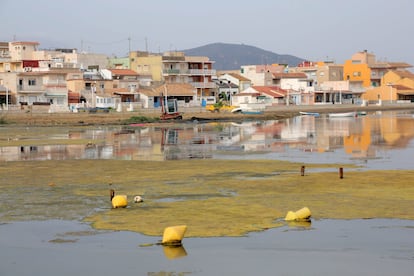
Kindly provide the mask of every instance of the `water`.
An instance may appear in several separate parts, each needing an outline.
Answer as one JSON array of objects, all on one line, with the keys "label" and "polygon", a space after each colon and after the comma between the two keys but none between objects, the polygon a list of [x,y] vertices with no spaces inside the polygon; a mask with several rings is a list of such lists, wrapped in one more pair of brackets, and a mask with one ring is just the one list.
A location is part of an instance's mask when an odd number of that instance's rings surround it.
[{"label": "water", "polygon": [[[260,159],[283,160],[306,163],[336,163],[355,164],[368,169],[413,169],[412,157],[414,153],[414,116],[412,112],[390,111],[388,112],[375,112],[356,118],[336,118],[305,116],[299,116],[288,119],[273,121],[217,122],[194,122],[178,124],[163,124],[159,126],[150,126],[132,127],[128,126],[60,128],[23,127],[18,132],[15,128],[1,127],[0,132],[1,143],[0,152],[0,160],[5,161],[30,160],[98,159],[149,160],[169,160],[199,158],[228,159]],[[11,141],[14,146],[7,146]]]},{"label": "water", "polygon": [[21,222],[0,225],[0,275],[119,275],[307,275],[411,275],[414,268],[414,221],[372,219],[346,221],[338,220],[317,220],[306,226],[286,226],[258,233],[251,233],[248,237],[230,238],[188,238],[183,240],[183,247],[170,249],[160,246],[139,246],[143,244],[156,242],[162,237],[150,237],[130,232],[116,232],[94,231],[88,225],[65,221]]}]

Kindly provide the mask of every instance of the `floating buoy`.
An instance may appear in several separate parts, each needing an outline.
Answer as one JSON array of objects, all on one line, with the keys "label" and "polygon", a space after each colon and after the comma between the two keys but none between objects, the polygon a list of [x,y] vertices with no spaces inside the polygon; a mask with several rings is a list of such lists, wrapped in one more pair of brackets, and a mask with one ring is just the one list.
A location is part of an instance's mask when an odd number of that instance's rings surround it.
[{"label": "floating buoy", "polygon": [[309,221],[311,216],[311,212],[310,212],[309,208],[305,207],[295,212],[291,211],[288,212],[285,218],[286,221]]},{"label": "floating buoy", "polygon": [[126,195],[115,195],[115,191],[112,189],[110,189],[110,198],[112,205],[113,208],[125,208],[127,205],[128,204],[127,197]]},{"label": "floating buoy", "polygon": [[177,225],[179,226],[174,226],[168,227],[164,229],[163,238],[161,244],[164,245],[180,245],[182,242],[182,240],[187,229],[187,225]]}]

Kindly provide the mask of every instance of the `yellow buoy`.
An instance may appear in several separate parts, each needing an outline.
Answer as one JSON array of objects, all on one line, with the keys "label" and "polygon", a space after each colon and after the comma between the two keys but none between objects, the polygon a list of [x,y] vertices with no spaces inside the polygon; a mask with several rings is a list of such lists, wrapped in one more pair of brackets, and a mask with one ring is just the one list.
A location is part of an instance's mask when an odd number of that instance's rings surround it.
[{"label": "yellow buoy", "polygon": [[126,195],[115,195],[115,192],[112,188],[110,191],[110,196],[113,209],[114,208],[125,208],[127,205],[128,204],[127,197]]},{"label": "yellow buoy", "polygon": [[173,226],[165,228],[164,230],[162,242],[163,245],[176,244],[181,244],[181,242],[183,238],[186,231],[187,227],[186,225],[179,225],[177,226]]},{"label": "yellow buoy", "polygon": [[286,221],[306,221],[310,220],[311,214],[309,208],[305,207],[295,212],[291,211],[288,212],[285,218]]}]

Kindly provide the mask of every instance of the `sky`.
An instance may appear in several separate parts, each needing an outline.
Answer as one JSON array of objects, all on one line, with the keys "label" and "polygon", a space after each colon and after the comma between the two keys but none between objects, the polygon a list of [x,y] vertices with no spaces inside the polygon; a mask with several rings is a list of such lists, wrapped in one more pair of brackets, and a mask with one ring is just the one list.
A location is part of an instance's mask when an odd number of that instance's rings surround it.
[{"label": "sky", "polygon": [[0,0],[0,41],[36,41],[40,43],[39,49],[70,48],[91,52],[117,56],[125,56],[129,50],[160,52],[189,49],[217,42],[250,45],[279,54],[287,54],[313,61],[317,61],[329,59],[341,64],[356,52],[365,50],[376,55],[377,60],[384,61],[406,62],[414,66],[414,49],[413,22],[414,0],[350,0],[346,1],[332,0],[257,0],[253,1],[239,0],[209,0],[204,1],[184,0],[154,0],[148,1],[126,0]]}]

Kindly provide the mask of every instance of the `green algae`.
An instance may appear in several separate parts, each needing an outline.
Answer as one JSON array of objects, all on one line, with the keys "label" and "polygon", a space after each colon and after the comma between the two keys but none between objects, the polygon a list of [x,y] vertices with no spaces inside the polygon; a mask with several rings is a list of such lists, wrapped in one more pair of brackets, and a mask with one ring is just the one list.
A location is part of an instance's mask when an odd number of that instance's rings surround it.
[{"label": "green algae", "polygon": [[[385,218],[414,219],[414,171],[397,170],[385,171],[358,171],[354,167],[335,164],[304,164],[265,160],[236,161],[232,160],[193,160],[169,161],[76,160],[50,161],[3,162],[0,171],[0,221],[61,219],[68,220],[80,220],[90,223],[97,229],[134,231],[149,235],[160,236],[166,226],[188,224],[187,237],[241,236],[251,232],[285,225],[283,218],[289,210],[294,211],[306,206],[311,210],[313,219],[329,218],[334,219]],[[112,209],[109,197],[109,188],[115,189],[118,194],[128,194],[129,206],[124,209]],[[135,204],[132,199],[136,195],[142,195],[145,202]],[[344,167],[344,179],[339,179],[338,166]],[[306,174],[301,176],[300,167],[306,165]]]}]

